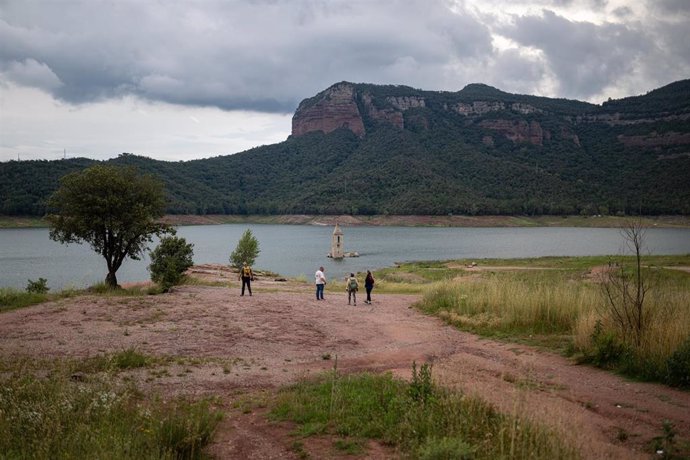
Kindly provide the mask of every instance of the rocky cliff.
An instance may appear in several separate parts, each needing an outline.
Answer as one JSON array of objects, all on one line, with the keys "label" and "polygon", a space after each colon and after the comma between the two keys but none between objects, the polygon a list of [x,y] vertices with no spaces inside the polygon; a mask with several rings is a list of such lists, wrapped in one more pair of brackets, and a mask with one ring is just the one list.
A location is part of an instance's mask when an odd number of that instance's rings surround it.
[{"label": "rocky cliff", "polygon": [[[302,101],[293,117],[292,124],[292,135],[297,136],[316,131],[328,133],[340,128],[347,128],[361,138],[366,134],[366,125],[385,123],[399,129],[406,129],[406,119],[408,124],[426,130],[429,125],[429,119],[418,110],[440,108],[444,112],[457,114],[469,118],[481,117],[489,114],[502,114],[524,116],[544,113],[544,111],[530,104],[519,102],[507,102],[491,100],[460,101],[450,104],[446,102],[434,108],[434,102],[428,103],[427,98],[434,99],[434,94],[422,95],[408,94],[417,91],[407,87],[384,87],[396,90],[397,94],[379,95],[373,85],[358,85],[346,82],[341,82],[330,87],[314,97]],[[544,130],[537,120],[495,118],[478,122],[479,127],[496,133],[515,143],[528,143],[541,146],[545,138],[550,140],[551,132]],[[578,138],[566,126],[559,130],[579,146]],[[492,136],[485,136],[485,143],[493,143]],[[416,109],[418,113],[410,114],[406,113]]]},{"label": "rocky cliff", "polygon": [[[473,84],[456,93],[424,91],[402,86],[382,86],[341,82],[302,102],[292,118],[292,135],[298,136],[315,131],[329,133],[340,128],[347,128],[361,138],[367,134],[367,130],[381,124],[392,126],[398,129],[428,129],[433,120],[445,117],[461,116],[466,126],[472,126],[480,131],[482,144],[492,147],[498,138],[503,138],[515,144],[527,144],[541,147],[552,140],[566,141],[577,147],[581,147],[581,137],[577,134],[578,126],[590,124],[604,124],[609,126],[650,125],[659,122],[687,122],[690,117],[690,108],[683,106],[673,111],[638,110],[638,105],[625,104],[625,100],[609,102],[600,106],[581,102],[505,93],[485,85]],[[650,132],[636,136],[620,136],[618,140],[626,146],[648,146],[660,143],[664,145],[688,145],[687,136],[670,132],[659,136],[650,126]],[[629,98],[632,102],[637,103],[636,98]]]},{"label": "rocky cliff", "polygon": [[292,122],[292,135],[297,136],[314,131],[320,131],[328,133],[340,128],[347,128],[359,136],[363,136],[365,132],[363,121],[356,102],[356,91],[353,85],[346,83],[341,83],[332,86],[313,98],[302,101],[295,113]]}]

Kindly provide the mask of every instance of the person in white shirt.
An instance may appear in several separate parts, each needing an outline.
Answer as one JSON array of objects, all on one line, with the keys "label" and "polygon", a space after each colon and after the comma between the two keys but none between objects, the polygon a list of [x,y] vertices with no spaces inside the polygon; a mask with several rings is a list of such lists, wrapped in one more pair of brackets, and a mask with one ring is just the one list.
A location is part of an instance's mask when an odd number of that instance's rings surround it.
[{"label": "person in white shirt", "polygon": [[319,268],[315,273],[316,297],[317,300],[324,300],[324,289],[326,282],[324,271],[325,271],[323,267],[319,267]]}]

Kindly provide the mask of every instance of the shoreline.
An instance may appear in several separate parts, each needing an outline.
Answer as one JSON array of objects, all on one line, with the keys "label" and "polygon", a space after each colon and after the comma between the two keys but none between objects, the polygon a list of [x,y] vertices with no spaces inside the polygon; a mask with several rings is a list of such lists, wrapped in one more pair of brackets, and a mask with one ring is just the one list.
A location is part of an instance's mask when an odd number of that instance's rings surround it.
[{"label": "shoreline", "polygon": [[[245,216],[233,215],[166,215],[160,221],[175,226],[201,225],[242,224],[309,225],[334,226],[336,222],[343,226],[392,226],[415,227],[568,227],[614,228],[624,226],[638,217],[632,216],[621,217],[615,216],[474,216],[452,215],[440,216],[418,215],[378,215],[368,216],[346,215],[249,215]],[[642,216],[642,223],[647,226],[661,228],[690,228],[690,216]],[[43,218],[18,216],[0,216],[0,228],[48,228],[48,223]]]}]

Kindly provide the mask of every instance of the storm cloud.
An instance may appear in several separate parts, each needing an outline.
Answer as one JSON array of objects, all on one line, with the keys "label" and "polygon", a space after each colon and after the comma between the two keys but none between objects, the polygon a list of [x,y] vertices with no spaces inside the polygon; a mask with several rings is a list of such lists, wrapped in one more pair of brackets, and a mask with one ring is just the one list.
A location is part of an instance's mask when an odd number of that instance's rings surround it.
[{"label": "storm cloud", "polygon": [[[148,99],[178,104],[283,112],[293,111],[300,99],[338,81],[347,80],[381,83],[405,83],[436,86],[433,80],[449,66],[467,58],[478,58],[492,52],[490,31],[462,9],[451,12],[445,2],[330,2],[326,3],[277,1],[230,2],[41,2],[38,9],[35,3],[11,2],[5,7],[0,24],[2,70],[30,64],[54,80],[52,86],[43,82],[39,87],[50,90],[60,100],[79,103],[132,94]],[[7,76],[18,83],[34,86],[37,80],[28,74],[25,78]]]}]

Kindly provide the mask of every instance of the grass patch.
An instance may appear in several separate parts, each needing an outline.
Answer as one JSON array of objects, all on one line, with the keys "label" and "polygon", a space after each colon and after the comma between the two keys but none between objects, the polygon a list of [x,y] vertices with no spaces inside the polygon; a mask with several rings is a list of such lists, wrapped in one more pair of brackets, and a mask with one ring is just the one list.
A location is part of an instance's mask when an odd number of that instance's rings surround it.
[{"label": "grass patch", "polygon": [[597,291],[594,286],[574,281],[568,273],[548,272],[498,272],[485,275],[478,281],[470,283],[451,282],[434,284],[428,289],[417,307],[424,312],[435,315],[460,328],[485,335],[525,336],[570,333],[580,312],[591,310],[597,301]]},{"label": "grass patch", "polygon": [[50,301],[73,297],[81,292],[74,289],[68,289],[55,293],[47,293],[27,292],[12,288],[0,288],[0,313],[12,310],[26,307]]},{"label": "grass patch", "polygon": [[43,303],[86,294],[93,294],[105,296],[124,297],[134,297],[161,293],[157,291],[155,286],[149,287],[135,286],[127,289],[121,288],[114,289],[108,286],[104,283],[99,283],[84,289],[79,289],[69,288],[55,293],[45,292],[29,292],[11,288],[0,288],[0,313]]},{"label": "grass patch", "polygon": [[290,420],[298,425],[296,434],[303,437],[328,434],[338,436],[336,444],[343,447],[365,445],[364,440],[373,439],[398,449],[404,456],[412,458],[473,458],[477,459],[518,458],[550,459],[555,458],[578,458],[577,452],[555,432],[517,417],[502,414],[483,401],[431,384],[430,373],[424,376],[424,365],[411,384],[394,378],[390,374],[376,375],[367,373],[341,376],[333,372],[314,380],[302,382],[281,392],[270,413],[273,420]]},{"label": "grass patch", "polygon": [[[690,372],[690,319],[690,275],[686,272],[661,267],[690,266],[690,255],[677,256],[644,256],[642,270],[652,287],[645,300],[646,324],[644,339],[634,349],[623,345],[615,326],[607,316],[599,280],[590,275],[594,267],[606,267],[612,257],[553,257],[507,260],[496,259],[475,261],[480,270],[466,271],[472,260],[452,261],[444,264],[456,270],[443,270],[442,263],[404,264],[397,268],[404,276],[414,273],[418,282],[410,285],[422,289],[423,299],[415,306],[422,311],[439,317],[459,328],[486,336],[538,346],[577,356],[582,361],[617,370],[631,377],[664,382],[679,386],[690,386],[686,377]],[[625,266],[633,262],[632,257],[616,257],[615,261]],[[384,271],[384,277],[394,279],[394,271]],[[445,275],[442,281],[432,281],[440,272]],[[459,272],[473,276],[455,276]]]},{"label": "grass patch", "polygon": [[[0,451],[5,458],[60,459],[64,458],[155,459],[203,458],[203,448],[209,441],[222,414],[214,408],[210,400],[190,401],[179,399],[168,401],[158,398],[146,398],[131,384],[119,384],[112,374],[99,372],[107,363],[107,359],[81,361],[58,361],[41,363],[42,368],[38,369],[23,361],[1,362],[0,386]],[[74,380],[74,373],[77,369],[88,372],[87,376]]]}]

